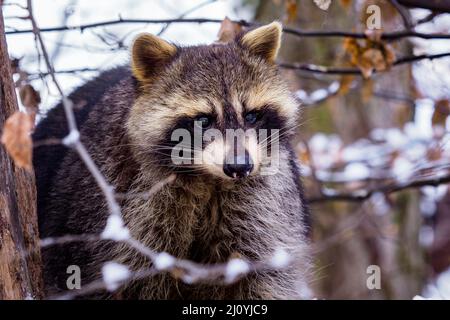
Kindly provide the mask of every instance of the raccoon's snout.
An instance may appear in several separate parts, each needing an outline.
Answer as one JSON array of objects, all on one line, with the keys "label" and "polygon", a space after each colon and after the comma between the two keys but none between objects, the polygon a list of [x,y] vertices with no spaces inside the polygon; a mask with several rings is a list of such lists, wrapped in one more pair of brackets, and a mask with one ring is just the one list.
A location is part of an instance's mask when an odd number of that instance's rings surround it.
[{"label": "raccoon's snout", "polygon": [[240,179],[245,178],[250,175],[254,167],[253,161],[247,151],[244,155],[239,155],[235,157],[233,162],[229,163],[225,162],[223,166],[223,170],[226,175],[234,179]]}]

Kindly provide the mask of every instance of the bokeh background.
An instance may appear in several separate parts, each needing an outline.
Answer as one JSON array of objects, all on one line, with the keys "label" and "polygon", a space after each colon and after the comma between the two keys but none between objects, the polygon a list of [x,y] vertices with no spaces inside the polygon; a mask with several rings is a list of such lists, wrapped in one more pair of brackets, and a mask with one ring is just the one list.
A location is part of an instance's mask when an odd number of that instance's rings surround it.
[{"label": "bokeh background", "polygon": [[[327,10],[320,9],[314,0],[191,0],[187,1],[137,0],[40,0],[34,2],[34,15],[41,29],[63,26],[74,27],[63,32],[42,32],[58,80],[66,94],[100,72],[129,62],[128,47],[134,36],[142,31],[151,32],[180,45],[211,43],[217,39],[220,23],[122,23],[92,28],[78,28],[87,24],[120,19],[153,19],[196,18],[244,20],[264,23],[279,19],[285,27],[306,31],[318,31],[317,35],[301,36],[285,33],[278,61],[286,66],[280,70],[303,106],[298,138],[293,143],[301,163],[307,198],[310,204],[309,229],[314,265],[308,297],[322,299],[411,299],[417,295],[437,299],[450,299],[450,195],[448,189],[450,178],[449,114],[450,110],[450,56],[450,39],[422,39],[415,37],[402,37],[389,41],[379,36],[407,29],[428,34],[450,34],[450,15],[444,12],[397,7],[389,0],[332,0]],[[16,30],[30,30],[30,21],[26,19],[25,1],[8,0],[3,3],[9,51],[14,61],[15,81],[19,91],[28,84],[40,95],[38,121],[59,99],[59,95],[49,75],[32,33],[20,33]],[[381,30],[367,32],[367,7],[376,4],[381,10]],[[368,269],[372,265],[379,266],[381,271],[381,288],[372,290],[367,287]],[[368,39],[332,37],[328,33],[339,30],[370,35]],[[443,53],[434,59],[424,58]]]}]

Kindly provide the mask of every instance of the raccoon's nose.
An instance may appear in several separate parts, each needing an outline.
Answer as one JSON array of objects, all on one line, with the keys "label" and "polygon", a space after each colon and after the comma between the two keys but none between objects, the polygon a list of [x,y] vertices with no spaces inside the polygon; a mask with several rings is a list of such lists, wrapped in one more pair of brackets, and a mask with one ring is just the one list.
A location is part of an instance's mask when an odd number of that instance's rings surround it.
[{"label": "raccoon's nose", "polygon": [[234,163],[225,163],[223,167],[223,170],[226,175],[234,179],[237,179],[244,178],[250,175],[250,174],[253,169],[253,162],[251,158],[247,152],[246,151],[245,155],[237,156],[234,159]]}]

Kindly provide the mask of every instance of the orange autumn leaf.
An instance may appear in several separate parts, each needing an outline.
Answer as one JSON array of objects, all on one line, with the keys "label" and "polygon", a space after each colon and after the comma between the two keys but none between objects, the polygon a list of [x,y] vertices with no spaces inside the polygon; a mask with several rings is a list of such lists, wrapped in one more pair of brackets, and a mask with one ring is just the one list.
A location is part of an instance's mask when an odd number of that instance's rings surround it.
[{"label": "orange autumn leaf", "polygon": [[350,0],[340,0],[341,5],[346,9],[348,10],[350,6],[352,1]]},{"label": "orange autumn leaf", "polygon": [[34,126],[34,122],[32,116],[23,112],[17,111],[6,120],[3,130],[1,139],[1,143],[4,144],[7,151],[14,161],[17,167],[31,170],[32,166],[32,145],[31,132]]},{"label": "orange autumn leaf", "polygon": [[345,38],[344,40],[343,47],[345,51],[349,54],[350,58],[350,63],[354,65],[357,65],[358,61],[358,59],[361,53],[361,49],[359,44],[357,40],[353,38]]},{"label": "orange autumn leaf", "polygon": [[373,95],[374,88],[374,84],[372,80],[373,79],[366,79],[363,81],[363,85],[361,90],[361,94],[363,103],[368,103],[370,99]]},{"label": "orange autumn leaf", "polygon": [[367,38],[363,44],[354,39],[345,39],[343,45],[344,49],[349,55],[351,64],[359,68],[364,78],[367,79],[372,75],[374,71],[382,72],[383,71],[389,70],[395,61],[395,52],[391,46],[381,40],[381,32],[366,32]]},{"label": "orange autumn leaf", "polygon": [[339,95],[344,95],[348,93],[350,91],[352,83],[353,83],[355,76],[351,75],[343,75],[340,80],[340,84],[338,92]]},{"label": "orange autumn leaf", "polygon": [[300,163],[304,164],[309,165],[311,161],[310,160],[310,155],[307,148],[301,145],[300,145],[301,147],[299,148],[298,155],[298,159]]},{"label": "orange autumn leaf", "polygon": [[383,52],[385,59],[386,63],[389,69],[392,65],[393,65],[396,59],[396,56],[394,50],[391,45],[387,44],[384,44],[383,49],[384,49]]},{"label": "orange autumn leaf", "polygon": [[379,49],[369,48],[363,52],[357,64],[363,74],[363,78],[367,79],[371,76],[374,70],[379,71],[384,71],[386,68],[386,66],[382,52]]},{"label": "orange autumn leaf", "polygon": [[286,16],[287,16],[286,21],[287,22],[294,22],[297,17],[298,10],[297,1],[295,0],[287,0],[285,4]]}]

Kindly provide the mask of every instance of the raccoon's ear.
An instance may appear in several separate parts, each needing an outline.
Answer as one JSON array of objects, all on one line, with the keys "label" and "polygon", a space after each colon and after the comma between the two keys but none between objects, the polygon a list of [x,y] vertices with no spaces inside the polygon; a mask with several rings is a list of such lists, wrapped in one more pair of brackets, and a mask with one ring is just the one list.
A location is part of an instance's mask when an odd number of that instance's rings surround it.
[{"label": "raccoon's ear", "polygon": [[244,48],[248,49],[252,53],[256,55],[260,56],[269,61],[274,62],[278,53],[280,46],[281,41],[282,27],[281,23],[277,22],[273,22],[269,24],[258,28],[257,28],[246,33],[238,40]]},{"label": "raccoon's ear", "polygon": [[157,36],[147,33],[143,33],[136,38],[132,46],[131,58],[132,62],[132,70],[135,77],[142,82],[148,82],[171,60],[176,53],[177,49],[175,46]]}]

